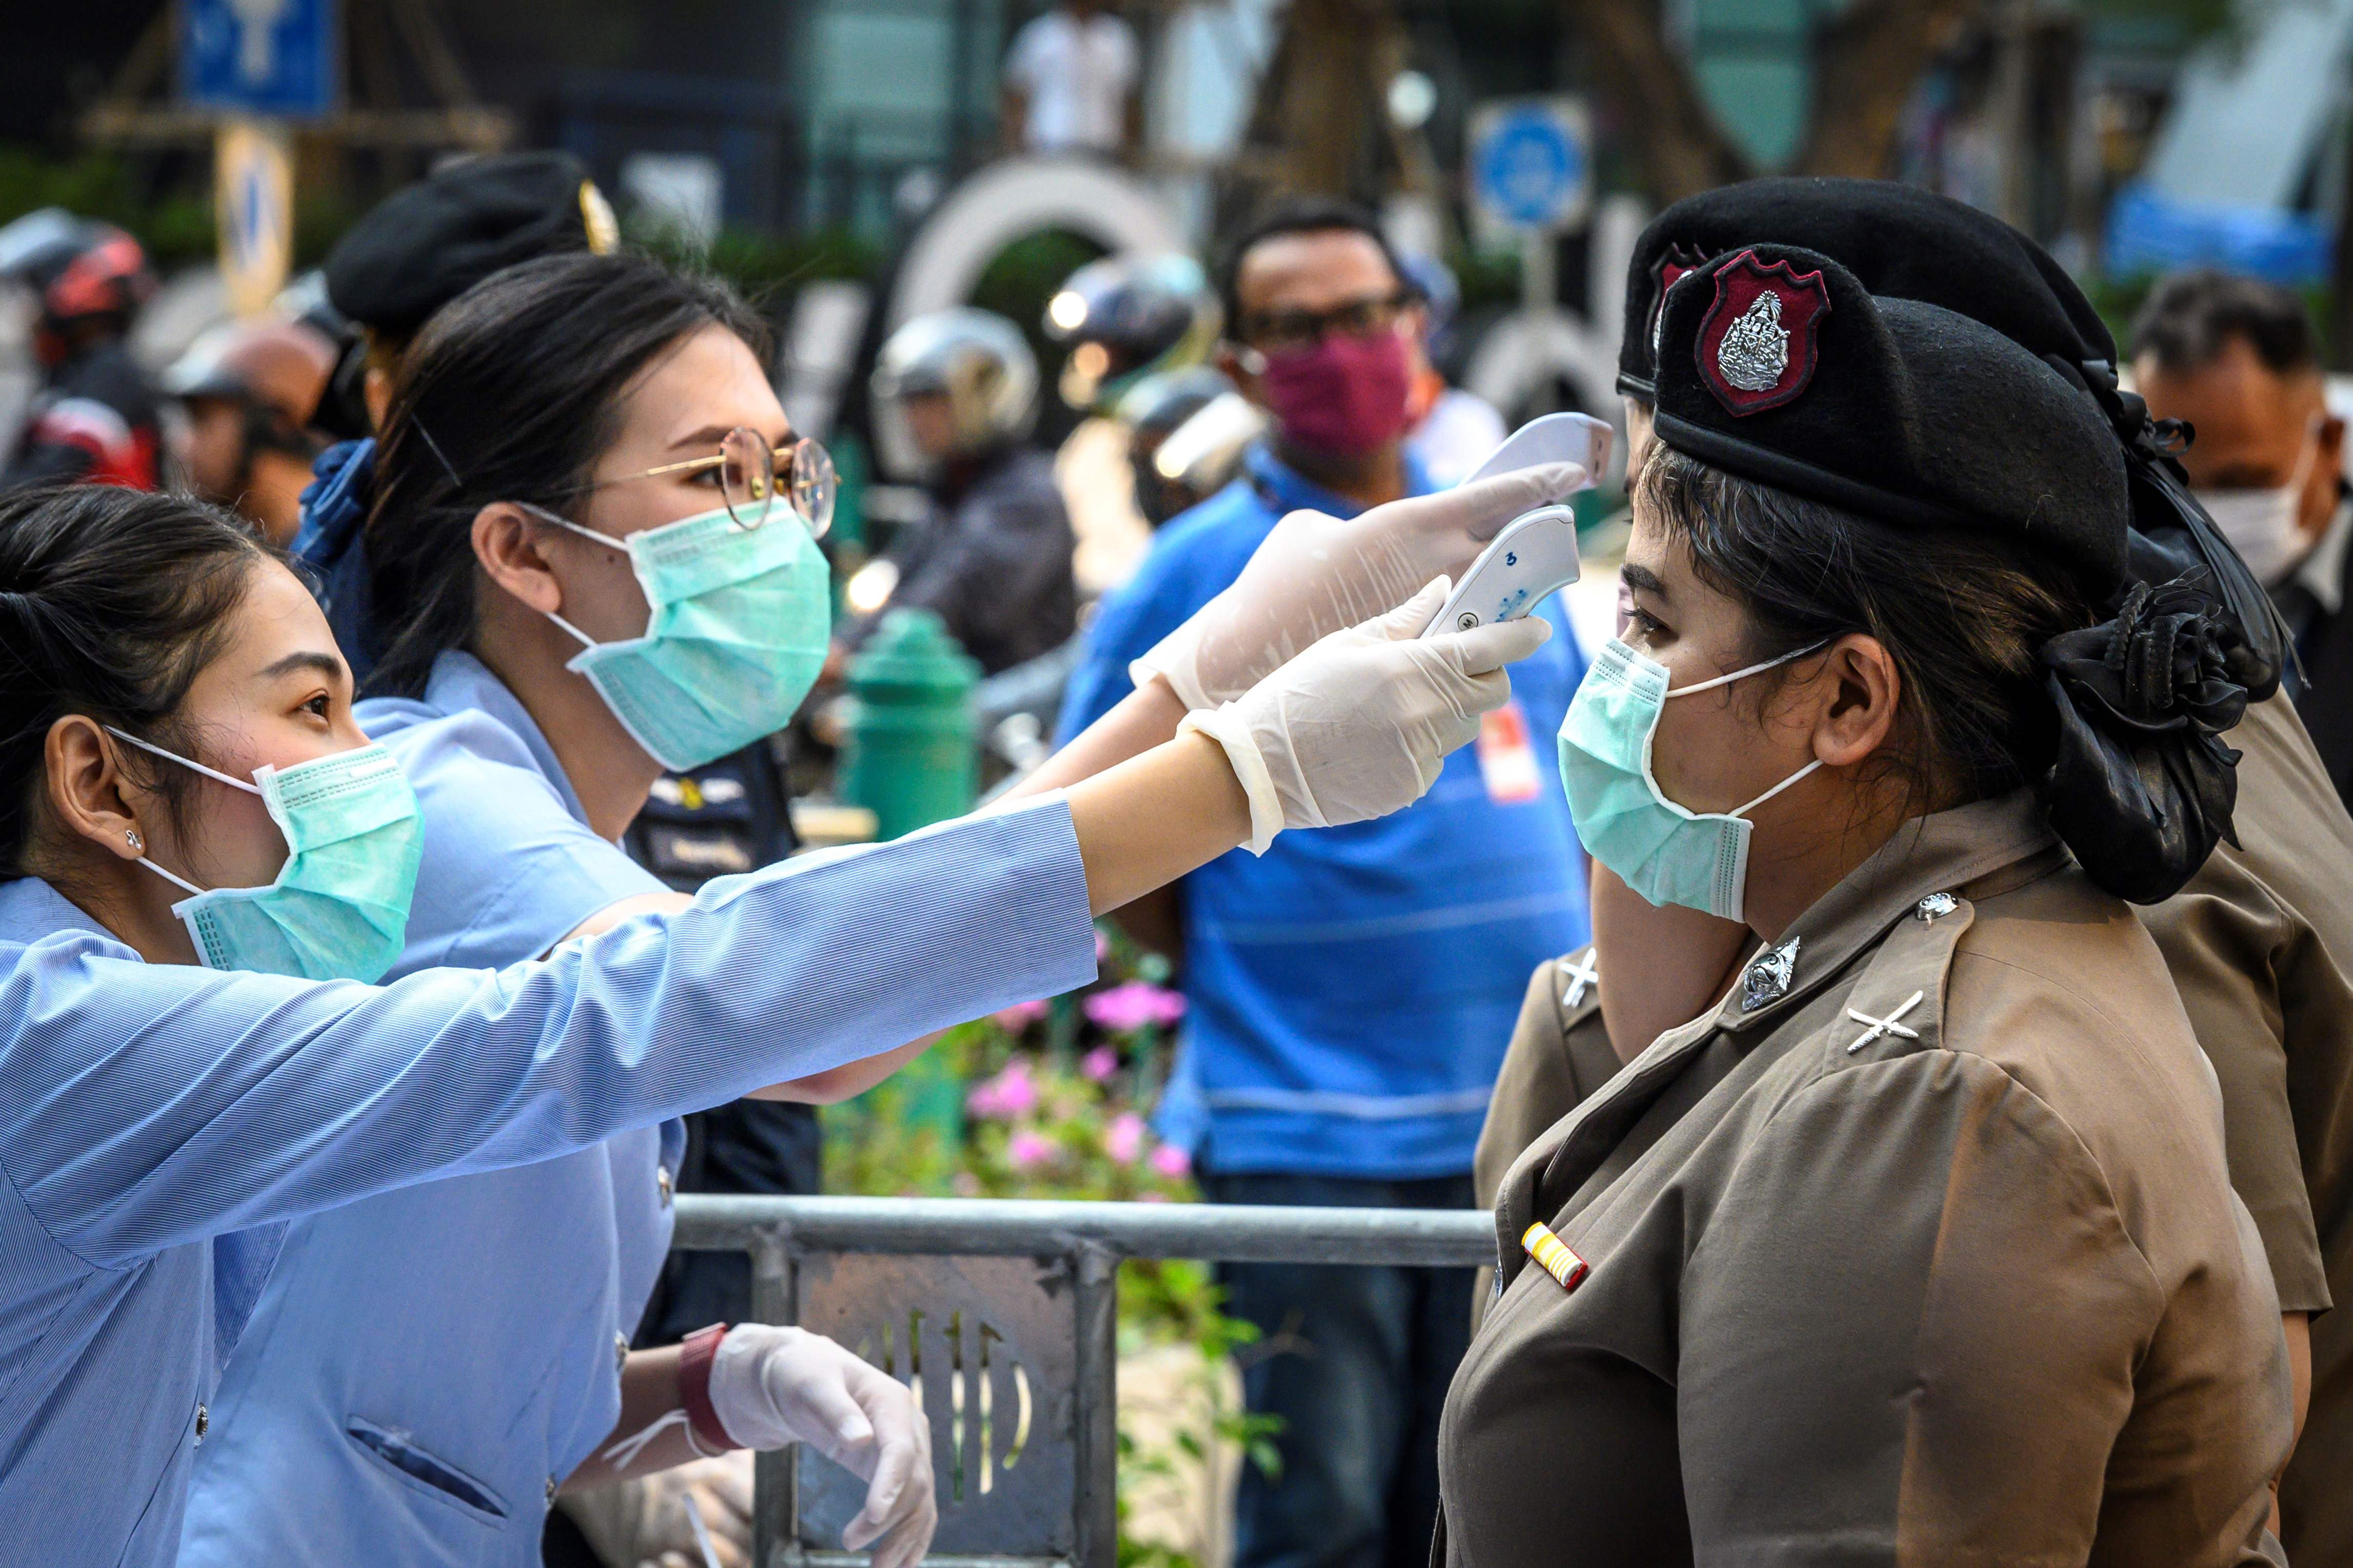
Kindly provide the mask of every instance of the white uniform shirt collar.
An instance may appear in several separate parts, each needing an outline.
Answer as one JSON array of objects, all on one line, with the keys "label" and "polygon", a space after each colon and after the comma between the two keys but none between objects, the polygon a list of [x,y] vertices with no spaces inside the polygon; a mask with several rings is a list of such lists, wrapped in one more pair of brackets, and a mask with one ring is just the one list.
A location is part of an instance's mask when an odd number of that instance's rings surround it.
[{"label": "white uniform shirt collar", "polygon": [[2345,566],[2348,547],[2353,545],[2353,493],[2341,497],[2319,541],[2294,573],[2292,580],[2311,595],[2324,614],[2334,616],[2342,609]]}]

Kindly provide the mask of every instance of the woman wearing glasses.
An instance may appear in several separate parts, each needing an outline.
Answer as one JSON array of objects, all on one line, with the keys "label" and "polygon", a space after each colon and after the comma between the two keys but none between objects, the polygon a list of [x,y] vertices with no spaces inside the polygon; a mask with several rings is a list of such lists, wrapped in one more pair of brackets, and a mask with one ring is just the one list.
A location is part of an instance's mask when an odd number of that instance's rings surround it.
[{"label": "woman wearing glasses", "polygon": [[[381,657],[358,717],[409,773],[423,818],[423,861],[396,976],[433,965],[501,966],[685,901],[614,847],[664,768],[691,768],[783,727],[814,679],[827,649],[830,594],[816,537],[830,519],[831,467],[815,445],[795,438],[766,380],[761,323],[724,289],[628,257],[569,257],[528,263],[491,279],[440,312],[414,345],[386,426],[366,539]],[[535,1563],[545,1509],[558,1489],[681,1463],[729,1437],[679,1415],[681,1373],[733,1340],[722,1324],[675,1350],[626,1349],[668,1247],[676,1122],[541,1164],[399,1190],[295,1224],[222,1384],[223,1423],[199,1455],[181,1560],[195,1565],[306,1561]],[[1167,738],[1183,706],[1157,689],[1039,784],[1050,788]],[[923,1044],[776,1088],[777,1097],[835,1100],[874,1083]],[[901,878],[854,893],[886,946],[916,883]],[[770,962],[819,987],[837,957],[778,931]],[[1550,472],[1484,499],[1496,524],[1567,476]],[[934,954],[906,951],[902,984],[919,993],[936,984]],[[911,1529],[884,1542],[891,1561],[923,1543]],[[970,945],[1002,942],[976,910]]]}]

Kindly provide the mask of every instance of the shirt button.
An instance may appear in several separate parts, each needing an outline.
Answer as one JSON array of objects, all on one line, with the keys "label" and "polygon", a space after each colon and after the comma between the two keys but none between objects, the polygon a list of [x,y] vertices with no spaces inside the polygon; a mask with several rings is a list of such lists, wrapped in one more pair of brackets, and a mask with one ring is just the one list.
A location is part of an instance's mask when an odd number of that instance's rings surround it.
[{"label": "shirt button", "polygon": [[195,1439],[200,1444],[208,1433],[209,1426],[209,1417],[207,1406],[201,1403],[196,1407],[194,1428]]},{"label": "shirt button", "polygon": [[559,1489],[558,1479],[551,1474],[546,1479],[544,1492],[546,1502],[552,1506],[556,1500]]},{"label": "shirt button", "polygon": [[626,1337],[617,1333],[615,1337],[617,1365],[617,1372],[625,1371],[629,1352],[629,1345]]},{"label": "shirt button", "polygon": [[666,1208],[671,1205],[673,1195],[673,1180],[670,1171],[665,1166],[658,1166],[657,1184],[660,1205]]}]

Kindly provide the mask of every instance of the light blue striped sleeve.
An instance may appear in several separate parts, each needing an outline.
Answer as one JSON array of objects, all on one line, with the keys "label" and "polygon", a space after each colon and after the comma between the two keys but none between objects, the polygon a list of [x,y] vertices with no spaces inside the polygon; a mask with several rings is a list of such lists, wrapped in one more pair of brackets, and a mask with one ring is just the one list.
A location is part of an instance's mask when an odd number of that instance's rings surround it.
[{"label": "light blue striped sleeve", "polygon": [[1096,963],[1083,868],[1067,804],[1052,795],[1022,809],[944,825],[888,844],[807,858],[711,885],[686,911],[643,917],[505,971],[427,970],[383,988],[144,963],[105,937],[63,932],[19,948],[0,979],[0,1168],[53,1237],[97,1267],[121,1266],[171,1245],[333,1206],[390,1187],[563,1155],[609,1136],[890,1048],[936,1028],[1087,983]]}]

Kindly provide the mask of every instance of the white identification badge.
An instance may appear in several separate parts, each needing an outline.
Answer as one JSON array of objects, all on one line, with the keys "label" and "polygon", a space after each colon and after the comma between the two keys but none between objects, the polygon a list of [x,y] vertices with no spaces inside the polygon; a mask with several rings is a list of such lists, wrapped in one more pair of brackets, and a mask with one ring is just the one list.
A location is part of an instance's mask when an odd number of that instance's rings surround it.
[{"label": "white identification badge", "polygon": [[1524,710],[1515,697],[1503,707],[1482,715],[1475,751],[1489,799],[1499,805],[1523,804],[1535,800],[1542,795],[1543,782]]}]

